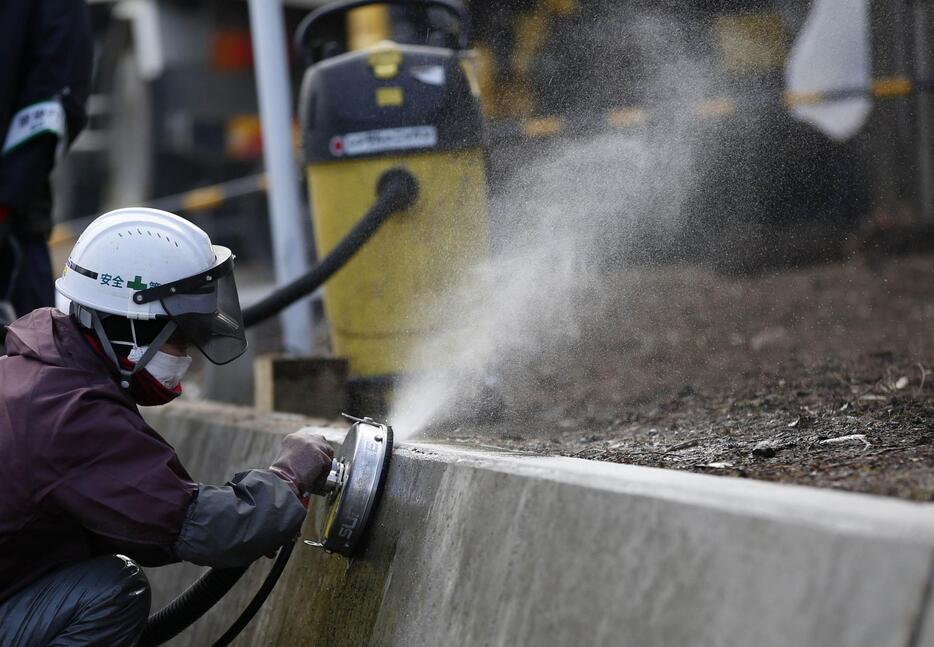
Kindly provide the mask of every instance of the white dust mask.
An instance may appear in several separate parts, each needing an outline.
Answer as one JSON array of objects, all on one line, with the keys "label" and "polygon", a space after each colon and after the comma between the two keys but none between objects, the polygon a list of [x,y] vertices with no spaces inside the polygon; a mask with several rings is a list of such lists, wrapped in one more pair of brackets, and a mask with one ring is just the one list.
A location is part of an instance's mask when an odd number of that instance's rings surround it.
[{"label": "white dust mask", "polygon": [[[166,387],[173,390],[179,383],[190,367],[192,360],[191,355],[179,356],[157,351],[144,368],[152,376]],[[148,351],[148,346],[132,348],[128,356],[129,361],[136,363]]]}]

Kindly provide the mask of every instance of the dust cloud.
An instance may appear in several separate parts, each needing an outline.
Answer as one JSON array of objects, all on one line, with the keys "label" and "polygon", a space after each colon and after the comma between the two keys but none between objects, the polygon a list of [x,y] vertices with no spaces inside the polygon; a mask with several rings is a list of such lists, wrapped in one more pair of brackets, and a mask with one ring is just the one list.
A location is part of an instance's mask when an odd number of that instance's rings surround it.
[{"label": "dust cloud", "polygon": [[[654,242],[683,236],[694,190],[703,179],[694,160],[699,140],[694,136],[695,118],[673,109],[663,127],[653,129],[651,138],[639,130],[605,130],[560,139],[513,162],[511,175],[499,179],[490,200],[491,257],[484,261],[437,305],[444,314],[440,328],[452,332],[428,338],[416,349],[412,364],[434,368],[407,377],[397,389],[389,419],[400,438],[467,420],[476,422],[521,409],[511,398],[532,380],[530,368],[546,362],[556,370],[582,360],[577,350],[603,320],[608,303],[605,273],[625,266],[635,256],[651,255]],[[622,42],[637,54],[641,69],[652,71],[650,77],[613,79],[621,97],[637,86],[642,100],[693,100],[706,95],[712,74],[693,52],[688,26],[658,13],[603,16],[588,26],[594,37],[578,39],[592,49],[578,54],[581,61],[607,60],[607,49]],[[600,103],[615,90],[596,79],[590,83],[594,96],[574,96],[574,104]]]}]

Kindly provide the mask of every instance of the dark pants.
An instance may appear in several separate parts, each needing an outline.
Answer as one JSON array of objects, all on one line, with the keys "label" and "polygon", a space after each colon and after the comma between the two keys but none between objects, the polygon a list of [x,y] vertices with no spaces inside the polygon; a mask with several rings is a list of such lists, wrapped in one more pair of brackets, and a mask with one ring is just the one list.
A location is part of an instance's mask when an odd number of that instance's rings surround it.
[{"label": "dark pants", "polygon": [[[46,239],[40,236],[16,238],[21,255],[18,267],[14,267],[14,255],[6,245],[0,253],[0,300],[4,300],[9,295],[17,317],[23,316],[40,307],[54,306],[55,294],[50,255]],[[9,286],[15,272],[16,277],[15,285]]]},{"label": "dark pants", "polygon": [[126,557],[112,555],[90,559],[59,568],[37,580],[0,605],[0,645],[7,647],[69,647],[81,645],[105,645],[109,647],[129,647],[135,644],[144,628],[150,608],[150,590],[147,578],[138,565]]}]

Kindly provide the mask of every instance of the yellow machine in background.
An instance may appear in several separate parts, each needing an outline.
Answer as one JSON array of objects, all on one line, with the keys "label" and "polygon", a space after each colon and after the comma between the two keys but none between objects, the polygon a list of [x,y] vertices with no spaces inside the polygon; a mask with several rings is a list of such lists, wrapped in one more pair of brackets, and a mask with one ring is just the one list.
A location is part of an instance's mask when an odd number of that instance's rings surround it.
[{"label": "yellow machine in background", "polygon": [[[413,349],[428,337],[444,333],[443,310],[439,307],[446,292],[489,254],[486,215],[486,176],[483,145],[483,123],[476,83],[460,45],[466,46],[466,34],[445,46],[398,44],[388,40],[390,22],[387,7],[347,2],[330,5],[312,15],[299,35],[302,51],[308,55],[300,102],[303,149],[318,254],[323,257],[339,243],[375,201],[377,181],[386,170],[402,167],[417,179],[420,194],[414,206],[389,218],[371,240],[326,284],[324,298],[334,355],[348,359],[350,379],[377,381],[424,368],[412,364]],[[348,31],[341,37],[316,36],[316,27],[332,26],[339,17]],[[448,10],[459,19],[462,11],[456,4],[434,0],[422,3]]]}]

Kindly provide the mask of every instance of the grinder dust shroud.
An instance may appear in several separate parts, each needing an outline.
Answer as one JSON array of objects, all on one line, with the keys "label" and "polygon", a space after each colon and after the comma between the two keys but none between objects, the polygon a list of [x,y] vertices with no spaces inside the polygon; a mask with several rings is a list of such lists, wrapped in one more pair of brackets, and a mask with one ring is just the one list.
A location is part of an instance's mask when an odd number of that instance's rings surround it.
[{"label": "grinder dust shroud", "polygon": [[393,446],[393,430],[387,425],[379,423],[370,418],[361,419],[345,416],[356,422],[347,434],[338,453],[332,463],[332,468],[327,479],[328,494],[325,505],[318,508],[316,523],[319,541],[306,540],[305,544],[349,557],[355,554],[374,514],[388,471],[388,466]]}]

